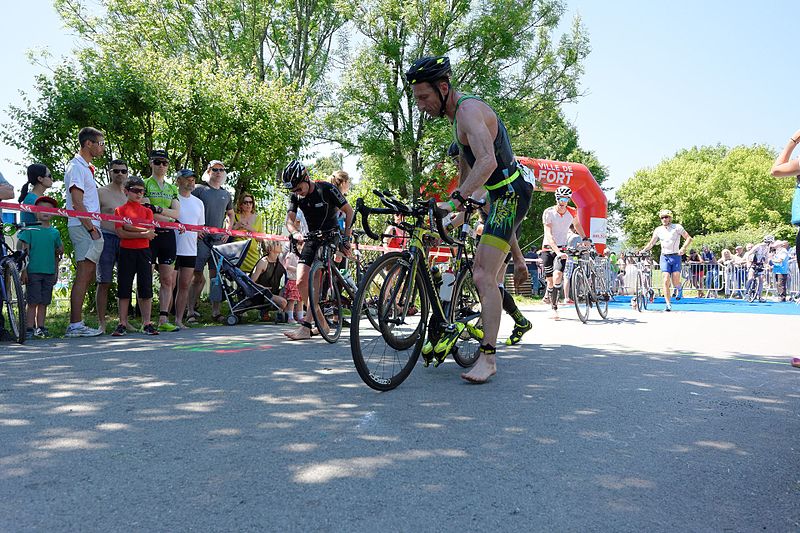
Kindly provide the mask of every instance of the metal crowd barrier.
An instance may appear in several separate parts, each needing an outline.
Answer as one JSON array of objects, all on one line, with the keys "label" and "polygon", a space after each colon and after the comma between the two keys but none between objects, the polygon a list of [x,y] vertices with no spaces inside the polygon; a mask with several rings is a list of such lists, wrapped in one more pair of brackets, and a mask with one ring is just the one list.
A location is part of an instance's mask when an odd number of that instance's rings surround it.
[{"label": "metal crowd barrier", "polygon": [[795,301],[800,300],[800,270],[798,269],[798,265],[796,257],[790,260],[789,265],[789,274],[787,282],[787,298],[790,298]]}]

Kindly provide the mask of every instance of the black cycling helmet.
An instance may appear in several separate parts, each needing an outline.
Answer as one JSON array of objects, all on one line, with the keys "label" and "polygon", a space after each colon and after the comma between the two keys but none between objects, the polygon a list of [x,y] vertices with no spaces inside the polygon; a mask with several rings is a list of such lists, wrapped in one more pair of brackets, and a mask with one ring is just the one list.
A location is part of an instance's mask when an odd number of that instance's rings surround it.
[{"label": "black cycling helmet", "polygon": [[296,160],[292,160],[284,169],[282,173],[282,179],[283,187],[287,189],[292,189],[302,182],[309,179],[308,171],[303,164]]},{"label": "black cycling helmet", "polygon": [[451,73],[450,62],[448,56],[427,56],[419,59],[414,62],[406,73],[406,79],[409,84],[413,85],[424,82],[428,82],[439,95],[441,102],[439,117],[444,116],[446,104],[446,98],[439,89],[437,82],[442,80],[446,80],[449,88],[450,84],[449,78]]},{"label": "black cycling helmet", "polygon": [[448,56],[427,56],[419,59],[414,62],[406,73],[406,78],[409,84],[414,85],[418,83],[425,82],[435,83],[443,78],[449,78],[451,71],[450,62]]},{"label": "black cycling helmet", "polygon": [[448,149],[447,153],[448,157],[454,159],[460,156],[460,149],[458,143],[454,141],[455,142],[451,143]]}]

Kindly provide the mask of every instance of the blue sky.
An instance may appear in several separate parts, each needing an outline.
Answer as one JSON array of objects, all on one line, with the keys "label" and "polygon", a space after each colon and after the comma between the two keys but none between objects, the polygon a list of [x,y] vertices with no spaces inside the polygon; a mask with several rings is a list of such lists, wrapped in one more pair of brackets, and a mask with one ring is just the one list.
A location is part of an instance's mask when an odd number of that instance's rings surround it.
[{"label": "blue sky", "polygon": [[[634,1],[567,0],[566,24],[579,13],[590,37],[592,52],[585,62],[585,73],[581,81],[585,96],[566,107],[566,116],[577,126],[583,147],[594,151],[611,172],[608,184],[616,188],[640,168],[653,166],[682,148],[720,143],[729,145],[765,143],[778,149],[800,125],[796,101],[800,96],[797,28],[800,24],[800,8],[791,1],[749,2],[696,1],[674,0],[670,2]],[[25,51],[34,48],[48,47],[55,61],[69,52],[75,41],[63,28],[49,0],[30,0],[4,6],[4,52],[0,62],[5,79],[0,88],[0,121],[7,122],[5,110],[10,103],[20,103],[19,90],[32,91],[35,75],[43,69],[29,64]],[[17,186],[25,181],[21,170],[6,159],[19,160],[21,155],[0,144],[0,171]]]}]

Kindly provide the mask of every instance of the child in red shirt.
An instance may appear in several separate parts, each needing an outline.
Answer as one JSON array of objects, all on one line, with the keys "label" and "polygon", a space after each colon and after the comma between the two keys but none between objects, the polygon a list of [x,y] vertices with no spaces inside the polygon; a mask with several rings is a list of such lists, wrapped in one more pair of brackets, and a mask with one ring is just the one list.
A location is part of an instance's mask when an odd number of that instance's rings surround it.
[{"label": "child in red shirt", "polygon": [[[112,336],[122,336],[126,334],[128,323],[128,309],[132,293],[133,279],[137,277],[137,298],[142,315],[143,325],[142,332],[148,335],[159,335],[151,320],[151,313],[153,292],[152,277],[152,257],[150,251],[150,242],[156,235],[153,227],[140,227],[135,224],[127,224],[116,222],[116,234],[121,238],[118,268],[119,323]],[[153,221],[153,212],[142,204],[145,191],[144,181],[139,176],[130,176],[124,185],[128,200],[126,204],[116,208],[115,215],[123,217],[149,221]]]}]

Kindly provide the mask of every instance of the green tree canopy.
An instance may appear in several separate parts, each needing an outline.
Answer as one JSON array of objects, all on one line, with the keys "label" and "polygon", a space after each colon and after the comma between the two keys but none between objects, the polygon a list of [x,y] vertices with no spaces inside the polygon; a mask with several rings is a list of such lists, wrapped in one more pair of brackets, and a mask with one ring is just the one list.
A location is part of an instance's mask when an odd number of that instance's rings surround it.
[{"label": "green tree canopy", "polygon": [[452,135],[446,120],[425,121],[416,110],[410,89],[403,75],[413,60],[424,55],[449,54],[454,65],[453,84],[458,89],[480,95],[493,105],[507,124],[514,143],[553,126],[540,120],[541,116],[560,118],[558,111],[560,104],[578,97],[578,79],[582,71],[582,59],[589,53],[588,41],[578,19],[569,33],[556,42],[553,36],[564,10],[562,2],[555,0],[457,0],[446,2],[439,0],[369,0],[347,3],[353,26],[362,37],[349,58],[325,124],[328,137],[348,150],[361,156],[364,174],[382,185],[400,189],[406,197],[416,195],[421,183],[428,180],[435,164],[443,160]]},{"label": "green tree canopy", "polygon": [[720,146],[692,148],[679,151],[676,155],[663,161],[655,167],[638,170],[616,193],[623,229],[630,244],[637,246],[645,244],[659,222],[657,214],[660,209],[672,209],[676,223],[681,223],[691,235],[705,235],[747,228],[773,227],[777,230],[789,222],[789,213],[794,184],[787,180],[771,178],[770,170],[776,154],[765,145],[729,147]]},{"label": "green tree canopy", "polygon": [[280,81],[262,82],[241,69],[219,60],[194,63],[159,57],[144,51],[126,58],[87,51],[77,60],[58,67],[51,77],[39,76],[40,95],[36,102],[28,101],[24,106],[11,108],[11,121],[3,135],[5,141],[60,173],[77,148],[77,131],[84,126],[91,125],[105,132],[107,149],[106,158],[124,158],[135,172],[148,175],[147,152],[154,147],[166,148],[172,157],[173,168],[192,167],[200,172],[211,159],[222,159],[233,171],[231,176],[238,191],[246,188],[258,195],[263,187],[274,179],[275,170],[289,155],[298,152],[306,134],[307,107],[302,89]]}]

